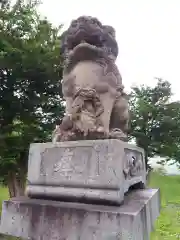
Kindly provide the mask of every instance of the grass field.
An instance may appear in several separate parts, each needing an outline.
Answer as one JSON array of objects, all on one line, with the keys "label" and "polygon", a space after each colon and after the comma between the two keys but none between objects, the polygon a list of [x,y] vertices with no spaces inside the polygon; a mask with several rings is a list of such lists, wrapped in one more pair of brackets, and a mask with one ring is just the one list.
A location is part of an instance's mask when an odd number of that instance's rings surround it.
[{"label": "grass field", "polygon": [[162,208],[161,210],[161,214],[157,221],[155,226],[155,230],[152,234],[151,240],[175,240],[180,239],[180,176],[164,176],[160,175],[157,173],[153,173],[150,180],[150,186],[153,187],[159,187],[161,192],[161,204]]},{"label": "grass field", "polygon": [[[151,240],[180,240],[180,176],[164,176],[154,172],[151,176],[150,181],[150,186],[156,188],[156,187],[160,188],[161,192],[161,206],[162,204],[161,214],[156,223],[154,232],[152,233]],[[0,190],[0,209],[1,207],[1,203],[3,200],[8,198],[8,194],[7,189],[1,187]],[[14,238],[8,238],[8,240],[12,239]]]}]

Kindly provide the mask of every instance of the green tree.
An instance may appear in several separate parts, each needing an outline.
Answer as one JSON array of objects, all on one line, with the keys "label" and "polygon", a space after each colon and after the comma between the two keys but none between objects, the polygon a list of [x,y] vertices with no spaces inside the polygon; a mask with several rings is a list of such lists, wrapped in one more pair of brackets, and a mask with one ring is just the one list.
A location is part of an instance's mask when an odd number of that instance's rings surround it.
[{"label": "green tree", "polygon": [[60,51],[60,33],[61,25],[55,29],[47,19],[41,19],[37,12],[36,8],[38,3],[37,1],[28,1],[19,0],[11,7],[10,2],[4,0],[0,5],[0,175],[7,182],[11,196],[22,195],[24,192],[24,186],[26,177],[29,143],[34,142],[49,141],[55,120],[63,115],[64,109],[62,103],[61,83],[62,69],[61,60],[59,55]]},{"label": "green tree", "polygon": [[139,87],[133,87],[130,96],[131,120],[131,135],[135,140],[140,147],[144,148],[145,152],[146,164],[148,164],[148,157],[159,156],[164,157],[166,160],[173,159],[178,162],[180,162],[180,121],[180,101],[172,101],[172,95],[171,86],[169,82],[161,79],[157,79],[158,81],[156,87],[151,87],[143,85]]}]

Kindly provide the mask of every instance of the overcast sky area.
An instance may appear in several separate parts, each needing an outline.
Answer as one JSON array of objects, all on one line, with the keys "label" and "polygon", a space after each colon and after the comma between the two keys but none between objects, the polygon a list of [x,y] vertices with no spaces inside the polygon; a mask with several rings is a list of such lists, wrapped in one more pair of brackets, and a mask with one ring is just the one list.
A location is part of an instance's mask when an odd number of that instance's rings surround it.
[{"label": "overcast sky area", "polygon": [[119,0],[103,1],[93,0],[89,1],[81,0],[66,0],[62,1],[58,0],[42,0],[42,4],[39,8],[40,14],[47,17],[54,25],[63,24],[66,29],[71,20],[81,15],[89,15],[97,17],[105,24],[112,25],[116,30],[116,35],[119,46],[119,55],[117,60],[117,64],[123,77],[123,82],[127,90],[134,84],[144,84],[152,85],[156,83],[155,77],[163,78],[171,82],[175,98],[180,100],[179,90],[180,86],[180,4],[180,0]]}]

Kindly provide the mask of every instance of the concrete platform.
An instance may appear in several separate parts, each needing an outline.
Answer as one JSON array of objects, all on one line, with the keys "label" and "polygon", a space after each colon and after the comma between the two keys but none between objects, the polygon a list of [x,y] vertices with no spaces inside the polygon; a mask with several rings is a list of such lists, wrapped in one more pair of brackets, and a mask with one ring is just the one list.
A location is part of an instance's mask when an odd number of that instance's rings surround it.
[{"label": "concrete platform", "polygon": [[160,212],[160,195],[158,189],[147,189],[143,190],[134,190],[124,197],[124,204],[120,206],[108,206],[77,203],[71,203],[54,201],[30,199],[26,197],[20,198],[15,198],[8,201],[4,201],[2,211],[0,227],[0,232],[6,234],[27,239],[40,240],[148,240],[153,227],[154,223]]}]

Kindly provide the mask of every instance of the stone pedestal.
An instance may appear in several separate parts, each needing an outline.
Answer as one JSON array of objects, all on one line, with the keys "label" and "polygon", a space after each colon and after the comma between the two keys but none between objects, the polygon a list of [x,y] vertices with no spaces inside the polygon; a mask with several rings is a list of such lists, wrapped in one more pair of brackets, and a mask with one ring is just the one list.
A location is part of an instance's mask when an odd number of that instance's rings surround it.
[{"label": "stone pedestal", "polygon": [[148,189],[144,190],[135,190],[129,193],[124,199],[124,204],[120,206],[112,206],[94,205],[78,203],[66,203],[57,201],[39,200],[24,198],[18,198],[12,199],[3,203],[0,231],[2,233],[24,238],[24,239],[45,240],[116,240],[148,240],[154,224],[155,220],[158,216],[160,211],[160,207],[159,190],[153,189]]},{"label": "stone pedestal", "polygon": [[115,140],[91,140],[54,143],[39,143],[31,144],[29,157],[28,176],[28,183],[26,191],[28,196],[32,198],[41,198],[71,201],[80,201],[85,203],[92,202],[96,203],[100,202],[106,204],[121,204],[124,199],[124,195],[131,186],[135,185],[139,188],[144,188],[146,181],[146,175],[144,157],[144,153],[142,149],[119,140]]},{"label": "stone pedestal", "polygon": [[148,240],[155,220],[158,217],[160,209],[159,190],[155,189],[145,189],[146,179],[144,156],[143,150],[127,143],[117,140],[111,140],[77,141],[72,142],[48,143],[31,144],[29,156],[28,169],[28,182],[26,190],[27,196],[22,198],[15,198],[3,203],[0,231],[2,233],[27,239],[38,240],[115,240]]}]

